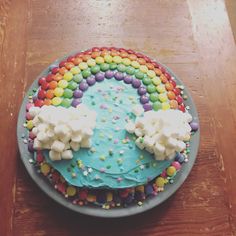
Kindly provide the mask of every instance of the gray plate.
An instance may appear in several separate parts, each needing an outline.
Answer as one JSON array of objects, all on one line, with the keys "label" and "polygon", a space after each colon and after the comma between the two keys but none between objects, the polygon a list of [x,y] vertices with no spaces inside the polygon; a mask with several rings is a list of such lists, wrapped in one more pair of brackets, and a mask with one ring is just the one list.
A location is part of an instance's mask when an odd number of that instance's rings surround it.
[{"label": "gray plate", "polygon": [[[189,163],[183,164],[181,169],[175,177],[173,184],[166,184],[164,192],[160,193],[156,196],[152,198],[145,200],[142,206],[134,205],[130,206],[126,208],[116,208],[107,210],[90,206],[85,206],[81,207],[73,204],[64,198],[64,196],[57,192],[47,179],[42,174],[38,173],[33,165],[29,163],[29,159],[32,159],[32,154],[28,153],[27,145],[23,143],[22,135],[24,134],[27,138],[27,130],[22,126],[25,121],[25,107],[28,100],[28,96],[26,95],[22,103],[18,118],[17,129],[17,134],[18,144],[20,152],[21,158],[28,172],[31,177],[42,190],[50,197],[65,207],[74,211],[80,213],[92,216],[111,218],[129,216],[137,214],[148,210],[160,204],[170,197],[183,183],[189,174],[194,164],[197,154],[199,145],[200,135],[200,129],[191,137],[190,145],[191,151],[189,157]],[[188,97],[187,101],[184,101],[186,105],[190,106],[190,112],[196,122],[199,122],[197,111],[192,98],[185,87],[185,93]],[[37,87],[37,82],[39,78],[45,75],[49,72],[49,68],[47,68],[38,76],[29,89],[27,93],[33,89]],[[176,78],[178,84],[183,84],[174,74],[170,69],[163,65],[164,68],[172,75]],[[74,55],[76,53],[72,53],[56,61],[52,64],[58,64],[62,60],[66,58],[70,55]]]}]

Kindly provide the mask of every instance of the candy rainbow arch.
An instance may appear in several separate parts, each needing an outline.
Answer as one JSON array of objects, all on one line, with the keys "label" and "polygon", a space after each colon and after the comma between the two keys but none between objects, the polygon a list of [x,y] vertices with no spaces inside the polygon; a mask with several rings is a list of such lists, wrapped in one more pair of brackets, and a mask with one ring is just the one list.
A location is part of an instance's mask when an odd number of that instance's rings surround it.
[{"label": "candy rainbow arch", "polygon": [[94,47],[92,49],[70,56],[65,60],[60,62],[59,65],[50,65],[50,73],[45,77],[40,78],[38,82],[40,86],[37,97],[34,97],[34,105],[40,107],[44,105],[64,106],[65,107],[73,106],[75,107],[81,103],[83,94],[89,87],[94,85],[97,82],[101,82],[105,79],[110,79],[113,77],[117,80],[131,85],[136,90],[140,96],[140,103],[142,104],[145,111],[153,109],[154,110],[165,109],[178,109],[184,112],[185,108],[181,94],[181,90],[176,85],[175,79],[160,64],[146,56],[139,53],[136,53],[132,50],[128,50],[121,48]]}]

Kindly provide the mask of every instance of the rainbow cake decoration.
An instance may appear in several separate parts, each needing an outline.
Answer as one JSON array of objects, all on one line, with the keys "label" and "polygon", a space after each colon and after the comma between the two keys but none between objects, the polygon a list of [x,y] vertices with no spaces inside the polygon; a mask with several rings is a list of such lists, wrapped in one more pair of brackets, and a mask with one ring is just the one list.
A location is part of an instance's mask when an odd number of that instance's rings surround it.
[{"label": "rainbow cake decoration", "polygon": [[28,130],[27,148],[32,154],[31,161],[35,166],[52,184],[57,190],[76,205],[88,204],[101,206],[106,209],[124,206],[135,203],[141,205],[146,198],[157,195],[158,192],[163,191],[166,184],[171,183],[183,164],[188,161],[188,155],[191,150],[190,143],[191,135],[198,131],[198,123],[193,120],[189,111],[190,107],[186,106],[184,101],[188,99],[184,92],[184,86],[178,85],[175,78],[159,63],[142,54],[121,48],[95,47],[86,51],[77,53],[56,64],[50,65],[48,74],[38,79],[38,86],[31,92],[26,109],[26,121],[24,125]]}]

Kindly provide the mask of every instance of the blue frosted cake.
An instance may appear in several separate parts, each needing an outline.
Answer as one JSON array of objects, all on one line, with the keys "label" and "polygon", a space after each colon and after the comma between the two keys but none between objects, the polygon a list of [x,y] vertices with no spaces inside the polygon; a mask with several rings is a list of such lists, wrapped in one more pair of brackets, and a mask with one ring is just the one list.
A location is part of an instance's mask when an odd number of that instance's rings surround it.
[{"label": "blue frosted cake", "polygon": [[58,191],[62,193],[76,204],[82,205],[86,203],[100,204],[106,208],[143,201],[148,195],[156,195],[158,191],[163,191],[164,185],[171,181],[188,157],[191,132],[198,130],[198,124],[191,119],[191,115],[186,110],[182,87],[176,84],[176,80],[159,64],[148,57],[130,50],[104,47],[102,48],[95,48],[70,56],[59,63],[51,65],[47,75],[38,79],[38,86],[30,97],[26,109],[26,126],[29,131],[28,150],[33,153],[36,167],[49,179]]}]

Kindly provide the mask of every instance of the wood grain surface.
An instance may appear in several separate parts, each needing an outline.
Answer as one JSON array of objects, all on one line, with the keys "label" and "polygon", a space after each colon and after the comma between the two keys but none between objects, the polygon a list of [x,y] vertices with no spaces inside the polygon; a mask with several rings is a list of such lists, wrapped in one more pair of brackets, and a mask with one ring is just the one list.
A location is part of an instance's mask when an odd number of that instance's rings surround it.
[{"label": "wood grain surface", "polygon": [[[67,0],[0,0],[0,153],[0,236],[14,235],[18,236],[25,235],[142,235],[236,235],[236,130],[236,47],[224,0],[180,0],[176,1],[166,0],[100,0]],[[181,78],[192,94],[198,109],[201,125],[201,143],[197,161],[189,177],[177,193],[162,205],[142,214],[124,219],[98,219],[77,214],[61,207],[43,193],[30,178],[20,160],[16,137],[16,125],[19,107],[27,89],[39,73],[54,60],[71,51],[89,48],[94,46],[114,46],[134,49],[159,60],[168,66]]]}]

